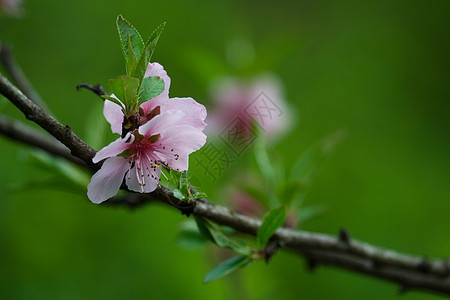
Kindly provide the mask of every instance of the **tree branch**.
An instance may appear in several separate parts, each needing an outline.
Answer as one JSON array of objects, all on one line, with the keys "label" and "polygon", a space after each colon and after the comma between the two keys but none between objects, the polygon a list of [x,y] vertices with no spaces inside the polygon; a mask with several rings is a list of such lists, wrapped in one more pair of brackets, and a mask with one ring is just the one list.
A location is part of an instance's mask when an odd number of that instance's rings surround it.
[{"label": "tree branch", "polygon": [[[351,238],[347,231],[341,230],[340,236],[334,236],[284,228],[279,228],[273,237],[283,246],[305,257],[308,261],[311,269],[320,264],[327,264],[354,271],[400,284],[403,291],[411,289],[418,289],[450,295],[450,261],[443,259],[426,259],[422,257],[401,253],[375,246]],[[116,205],[125,205],[131,207],[138,207],[147,203],[157,201],[173,206],[185,214],[193,213],[197,216],[209,219],[221,225],[229,226],[240,232],[255,235],[262,221],[235,213],[224,207],[210,204],[205,199],[199,199],[190,204],[181,201],[174,197],[172,192],[164,187],[160,187],[150,194],[130,193],[123,197],[115,197],[105,202],[105,204]],[[92,171],[97,171],[100,165],[94,165],[91,161],[96,152],[73,133],[68,126],[62,125],[26,97],[2,76],[0,76],[0,92],[4,95],[22,111],[28,119],[32,120],[55,137],[70,149],[72,154],[86,163],[87,167]],[[22,134],[23,128],[17,127],[15,136]],[[32,143],[26,139],[14,138],[25,143]]]},{"label": "tree branch", "polygon": [[72,131],[68,125],[64,126],[40,107],[28,98],[18,89],[8,81],[5,77],[0,74],[0,93],[2,94],[24,113],[26,118],[34,122],[52,135],[63,144],[70,149],[72,155],[80,159],[93,171],[98,171],[99,165],[92,164],[92,159],[96,152],[88,145],[76,135]]}]

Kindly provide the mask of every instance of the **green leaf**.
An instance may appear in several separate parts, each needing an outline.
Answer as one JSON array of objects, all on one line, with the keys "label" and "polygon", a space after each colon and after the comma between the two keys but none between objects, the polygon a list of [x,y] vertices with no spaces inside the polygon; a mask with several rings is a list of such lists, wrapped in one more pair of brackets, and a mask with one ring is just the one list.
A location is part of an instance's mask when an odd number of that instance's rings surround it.
[{"label": "green leaf", "polygon": [[127,74],[131,75],[133,70],[134,70],[138,61],[141,57],[145,47],[144,42],[141,36],[137,30],[133,27],[129,21],[125,19],[122,15],[118,15],[116,23],[122,47],[127,65]]},{"label": "green leaf", "polygon": [[189,200],[199,199],[203,198],[207,198],[207,194],[203,192],[196,192],[196,193],[188,197]]},{"label": "green leaf", "polygon": [[255,141],[254,148],[255,158],[260,171],[265,181],[269,186],[273,186],[275,183],[275,173],[274,168],[270,160],[266,147],[263,134],[259,134],[258,138]]},{"label": "green leaf", "polygon": [[303,186],[299,180],[293,180],[295,181],[291,181],[283,182],[277,186],[276,192],[279,199],[281,203],[289,205],[295,197],[297,193]]},{"label": "green leaf", "polygon": [[195,219],[197,223],[200,232],[203,236],[207,238],[220,247],[224,248],[228,248],[240,254],[245,255],[250,255],[252,252],[251,248],[247,245],[239,241],[230,238],[223,233],[219,227],[211,223],[207,220],[202,218],[196,217]]},{"label": "green leaf", "polygon": [[197,225],[199,231],[202,236],[214,243],[216,243],[207,226],[207,222],[205,219],[194,215],[194,218]]},{"label": "green leaf", "polygon": [[247,184],[243,184],[239,186],[240,189],[250,196],[258,200],[263,203],[268,207],[278,206],[278,200],[274,197],[268,193],[262,187],[258,187]]},{"label": "green leaf", "polygon": [[181,174],[179,184],[179,188],[182,193],[187,196],[190,196],[189,181],[188,182],[189,176],[189,175],[188,171],[182,171]]},{"label": "green leaf", "polygon": [[142,103],[151,99],[159,95],[164,91],[165,85],[163,79],[159,77],[147,77],[143,79],[139,96],[139,103]]},{"label": "green leaf", "polygon": [[258,243],[260,247],[265,246],[268,241],[278,228],[283,225],[286,215],[286,209],[284,205],[277,208],[270,210],[265,216],[261,225],[258,230],[257,237]]},{"label": "green leaf", "polygon": [[133,78],[128,76],[120,76],[114,79],[110,79],[108,82],[111,92],[120,100],[124,103],[127,110],[130,110],[138,106],[138,95],[139,81],[137,78]]},{"label": "green leaf", "polygon": [[123,107],[123,103],[122,103],[116,98],[110,96],[104,95],[100,96],[104,99],[106,99],[120,106],[121,107]]},{"label": "green leaf", "polygon": [[100,149],[104,144],[104,138],[106,133],[107,125],[108,124],[104,118],[97,117],[103,113],[103,104],[99,101],[91,103],[89,111],[86,112],[87,115],[85,121],[85,140],[88,145],[95,149]]},{"label": "green leaf", "polygon": [[223,262],[219,265],[210,271],[205,277],[203,281],[205,283],[207,283],[218,279],[225,276],[238,269],[244,267],[248,265],[252,262],[252,259],[246,256],[237,256],[229,259]]},{"label": "green leaf", "polygon": [[134,69],[130,74],[134,77],[141,79],[144,77],[147,68],[157,44],[158,41],[165,27],[165,21],[155,29],[150,37],[145,44],[142,55],[138,59],[138,60]]},{"label": "green leaf", "polygon": [[184,200],[186,198],[184,194],[183,196],[183,193],[178,189],[173,189],[172,191],[174,196],[178,199],[180,200]]}]

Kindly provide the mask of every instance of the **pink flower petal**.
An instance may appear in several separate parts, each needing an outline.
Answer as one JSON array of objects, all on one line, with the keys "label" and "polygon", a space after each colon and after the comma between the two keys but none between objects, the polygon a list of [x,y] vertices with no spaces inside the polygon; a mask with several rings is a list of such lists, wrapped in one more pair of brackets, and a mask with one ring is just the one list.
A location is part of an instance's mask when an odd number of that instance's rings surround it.
[{"label": "pink flower petal", "polygon": [[154,63],[149,63],[144,78],[149,77],[154,77],[156,76],[162,78],[164,82],[165,86],[164,90],[162,94],[168,95],[171,82],[171,80],[167,73],[164,69],[162,65],[156,62]]},{"label": "pink flower petal", "polygon": [[159,142],[161,147],[156,150],[161,160],[168,164],[169,167],[178,171],[183,171],[188,169],[188,155],[193,152],[199,150],[206,142],[206,136],[202,131],[190,126],[185,125],[181,126],[173,126],[168,128],[162,132]]},{"label": "pink flower petal", "polygon": [[150,63],[147,68],[144,78],[153,76],[157,76],[162,78],[164,82],[164,91],[159,95],[141,104],[140,108],[141,107],[144,111],[146,113],[153,109],[157,106],[168,100],[169,100],[169,91],[171,80],[167,73],[164,69],[163,66],[156,62],[154,63]]},{"label": "pink flower petal", "polygon": [[113,157],[106,160],[103,164],[100,170],[98,171],[92,176],[91,181],[87,187],[88,191],[87,195],[92,202],[98,204],[116,195],[119,188],[122,183],[123,178],[129,167],[128,160],[122,157]]},{"label": "pink flower petal", "polygon": [[129,189],[136,192],[145,193],[149,193],[153,191],[157,188],[161,172],[161,168],[156,168],[156,171],[154,171],[150,167],[149,172],[145,172],[143,177],[144,185],[140,184],[137,177],[138,176],[136,166],[134,166],[126,177],[126,183]]},{"label": "pink flower petal", "polygon": [[176,124],[178,125],[189,125],[202,130],[206,127],[206,123],[204,121],[207,115],[206,108],[191,98],[172,98],[167,101],[161,104],[161,112],[172,110],[178,110],[182,111],[186,116]]},{"label": "pink flower petal", "polygon": [[[124,117],[124,115],[122,111],[122,107],[111,101],[107,100],[105,100],[103,112],[106,119],[111,125],[111,129],[113,133],[116,133],[121,134],[122,132],[122,125]],[[113,94],[112,97],[114,97]]]},{"label": "pink flower petal", "polygon": [[106,158],[112,157],[117,155],[129,148],[134,140],[134,136],[133,134],[132,136],[130,132],[123,138],[119,138],[111,143],[107,146],[98,151],[92,160],[95,164],[102,160]]},{"label": "pink flower petal", "polygon": [[174,110],[172,110],[160,114],[156,116],[149,121],[143,125],[139,127],[139,133],[146,137],[157,134],[169,127],[172,126],[181,120],[185,116],[183,112]]}]

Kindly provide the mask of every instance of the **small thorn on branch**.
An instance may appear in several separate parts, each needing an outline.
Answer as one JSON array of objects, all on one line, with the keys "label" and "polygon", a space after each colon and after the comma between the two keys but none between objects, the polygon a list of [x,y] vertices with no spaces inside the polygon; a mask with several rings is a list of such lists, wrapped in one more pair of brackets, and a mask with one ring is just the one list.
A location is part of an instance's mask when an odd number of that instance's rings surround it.
[{"label": "small thorn on branch", "polygon": [[311,257],[307,257],[306,260],[306,267],[309,272],[313,273],[316,269],[318,266],[318,261],[315,259]]},{"label": "small thorn on branch", "polygon": [[100,84],[94,85],[92,85],[84,82],[77,85],[76,88],[78,91],[82,88],[84,88],[89,90],[93,92],[100,97],[101,97],[106,94],[103,88]]},{"label": "small thorn on branch", "polygon": [[349,246],[350,244],[350,234],[346,228],[342,228],[339,230],[339,234],[338,237],[339,241]]},{"label": "small thorn on branch", "polygon": [[266,246],[263,250],[264,259],[266,263],[267,264],[268,264],[273,256],[278,250],[282,248],[283,245],[281,241],[279,241],[276,237],[272,236]]}]

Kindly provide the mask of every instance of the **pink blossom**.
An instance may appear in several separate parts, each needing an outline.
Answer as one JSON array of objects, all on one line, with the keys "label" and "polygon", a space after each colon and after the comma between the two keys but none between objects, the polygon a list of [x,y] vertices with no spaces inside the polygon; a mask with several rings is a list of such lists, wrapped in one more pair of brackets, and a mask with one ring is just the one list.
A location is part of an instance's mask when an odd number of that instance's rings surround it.
[{"label": "pink blossom", "polygon": [[[146,76],[160,76],[165,81],[165,89],[162,94],[141,104],[140,126],[102,149],[93,157],[93,162],[97,163],[106,159],[98,172],[94,174],[88,187],[88,198],[95,203],[100,203],[110,198],[116,194],[122,183],[124,176],[126,184],[130,190],[145,193],[151,192],[156,189],[159,183],[162,167],[173,169],[177,171],[183,171],[188,169],[188,158],[189,154],[200,149],[206,143],[206,135],[202,132],[205,127],[206,108],[191,98],[175,98],[169,99],[168,94],[170,79],[160,64],[154,63],[149,65]],[[110,101],[105,101],[104,114],[110,124],[113,132],[121,134],[124,117],[120,106]]]},{"label": "pink blossom", "polygon": [[[160,64],[155,62],[156,63],[150,63],[146,71],[144,78],[152,76],[157,76],[163,79],[165,86],[164,91],[159,95],[145,102],[140,105],[141,110],[140,123],[144,124],[156,114],[158,110],[161,113],[172,110],[180,110],[184,112],[185,116],[178,125],[190,125],[196,127],[201,127],[202,131],[206,127],[206,123],[204,121],[207,115],[206,108],[191,98],[169,98],[169,91],[171,80],[167,73]],[[124,118],[122,107],[106,99],[104,107],[104,116],[111,125],[111,129],[113,133],[122,134],[122,125]]]},{"label": "pink blossom", "polygon": [[22,0],[0,0],[0,13],[4,12],[5,13],[9,15],[19,17],[21,14],[21,8]]},{"label": "pink blossom", "polygon": [[287,129],[289,124],[289,113],[284,99],[282,86],[279,79],[272,75],[264,75],[247,82],[230,78],[222,79],[213,86],[213,99],[215,107],[213,111],[208,118],[208,129],[218,134],[230,126],[235,126],[239,127],[236,131],[246,131],[247,136],[253,134],[251,130],[253,122],[260,127],[264,133],[269,139],[279,135]]}]

